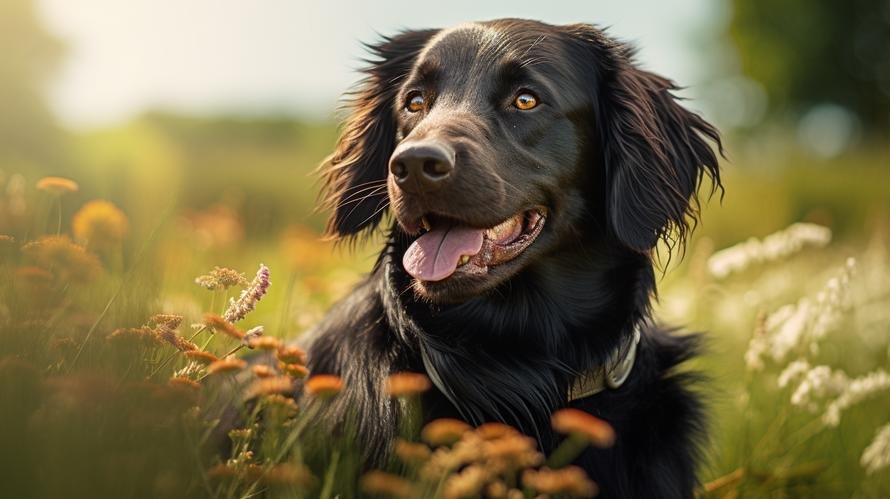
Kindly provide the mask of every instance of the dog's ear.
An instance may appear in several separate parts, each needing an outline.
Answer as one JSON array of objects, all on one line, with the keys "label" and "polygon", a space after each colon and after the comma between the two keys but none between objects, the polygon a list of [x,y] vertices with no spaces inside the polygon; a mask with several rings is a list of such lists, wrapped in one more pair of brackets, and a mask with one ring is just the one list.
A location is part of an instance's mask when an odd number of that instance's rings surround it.
[{"label": "dog's ear", "polygon": [[394,99],[398,92],[400,83],[410,72],[416,57],[437,30],[405,31],[393,37],[386,37],[379,43],[367,46],[372,55],[363,71],[365,77],[348,95],[347,108],[350,114],[345,121],[334,152],[324,160],[319,169],[322,178],[321,207],[331,212],[326,235],[334,238],[355,236],[366,230],[374,229],[381,220],[387,205],[387,165],[395,146],[396,137],[395,106]]},{"label": "dog's ear", "polygon": [[650,251],[661,238],[670,245],[683,244],[690,229],[698,220],[699,205],[697,192],[704,177],[711,176],[711,193],[722,188],[717,155],[708,141],[712,141],[722,156],[722,146],[718,131],[701,117],[681,106],[672,92],[679,89],[673,82],[636,66],[633,47],[610,39],[594,27],[586,26],[578,30],[588,47],[594,49],[595,97],[595,117],[605,171],[607,203],[605,207],[611,228],[621,242],[632,249],[643,252]]}]

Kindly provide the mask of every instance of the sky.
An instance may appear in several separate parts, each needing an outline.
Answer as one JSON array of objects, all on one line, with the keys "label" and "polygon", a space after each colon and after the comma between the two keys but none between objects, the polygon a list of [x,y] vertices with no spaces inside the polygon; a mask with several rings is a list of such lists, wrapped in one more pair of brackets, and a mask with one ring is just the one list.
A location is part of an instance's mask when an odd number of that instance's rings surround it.
[{"label": "sky", "polygon": [[643,65],[693,88],[707,76],[702,67],[703,34],[718,27],[725,14],[719,10],[721,3],[711,0],[535,1],[447,0],[443,2],[334,0],[39,0],[48,27],[68,45],[67,58],[51,90],[52,105],[63,122],[74,127],[95,127],[123,121],[147,109],[158,108],[197,113],[282,113],[313,117],[330,117],[341,95],[358,78],[355,72],[364,53],[361,43],[407,28],[445,27],[467,21],[509,17],[533,18],[552,23],[588,22],[609,27],[611,34],[638,44]]}]

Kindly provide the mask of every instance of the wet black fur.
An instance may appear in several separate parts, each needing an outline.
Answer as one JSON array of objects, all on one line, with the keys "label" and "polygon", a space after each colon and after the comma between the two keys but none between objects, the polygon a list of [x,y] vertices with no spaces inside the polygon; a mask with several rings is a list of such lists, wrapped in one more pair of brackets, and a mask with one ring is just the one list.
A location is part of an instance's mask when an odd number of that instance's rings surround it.
[{"label": "wet black fur", "polygon": [[[600,485],[603,497],[692,497],[704,425],[704,409],[691,384],[696,376],[676,369],[697,350],[697,336],[675,334],[650,320],[650,302],[657,289],[651,249],[661,237],[682,244],[697,210],[696,191],[705,174],[719,187],[718,159],[706,139],[720,146],[716,129],[675,102],[673,83],[636,67],[631,49],[588,25],[554,26],[522,20],[499,20],[485,26],[547,54],[555,68],[549,72],[579,105],[562,111],[571,118],[571,136],[562,137],[566,151],[559,172],[568,178],[572,189],[548,187],[554,229],[541,250],[514,275],[494,289],[456,304],[435,304],[411,291],[411,279],[401,266],[401,256],[413,238],[392,220],[385,246],[373,270],[304,340],[312,373],[333,373],[344,377],[346,390],[327,410],[324,419],[335,424],[354,412],[369,464],[384,461],[399,421],[398,407],[381,392],[387,376],[395,371],[426,372],[436,386],[424,399],[424,418],[457,417],[473,423],[504,421],[537,438],[546,453],[559,441],[549,428],[551,412],[571,404],[609,422],[617,431],[617,443],[610,449],[588,451],[577,460]],[[348,238],[376,227],[385,217],[386,191],[353,195],[366,183],[386,179],[388,160],[399,139],[396,98],[418,55],[438,31],[407,31],[372,47],[375,57],[358,89],[337,150],[323,167],[326,205],[333,210],[330,234]],[[645,325],[633,373],[623,387],[569,403],[565,393],[577,374],[597,365],[641,320]],[[483,149],[490,138],[477,138]]]}]

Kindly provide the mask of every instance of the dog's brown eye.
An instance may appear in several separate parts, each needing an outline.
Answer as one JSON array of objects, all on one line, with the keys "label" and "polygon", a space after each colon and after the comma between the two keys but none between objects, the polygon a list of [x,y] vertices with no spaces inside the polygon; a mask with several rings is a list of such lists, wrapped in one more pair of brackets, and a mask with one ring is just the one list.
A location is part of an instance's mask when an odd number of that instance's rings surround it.
[{"label": "dog's brown eye", "polygon": [[425,100],[423,96],[420,92],[415,91],[408,94],[406,109],[410,112],[414,113],[423,110],[425,107]]},{"label": "dog's brown eye", "polygon": [[513,103],[515,107],[521,110],[529,110],[535,108],[538,104],[537,98],[532,94],[528,92],[522,92],[516,96]]}]

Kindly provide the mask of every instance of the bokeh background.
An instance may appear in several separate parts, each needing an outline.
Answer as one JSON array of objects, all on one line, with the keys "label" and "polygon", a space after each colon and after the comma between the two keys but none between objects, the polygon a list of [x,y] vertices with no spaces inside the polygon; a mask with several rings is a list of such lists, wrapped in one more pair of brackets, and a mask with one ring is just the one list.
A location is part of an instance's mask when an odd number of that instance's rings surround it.
[{"label": "bokeh background", "polygon": [[[49,324],[38,326],[45,340],[39,347],[25,341],[14,308],[39,300],[9,282],[23,276],[10,267],[1,317],[5,323],[0,358],[47,359],[51,341],[66,337],[78,346],[79,366],[100,366],[103,356],[82,345],[120,325],[137,326],[152,312],[171,312],[195,318],[210,307],[192,279],[219,264],[251,274],[261,261],[272,269],[273,288],[249,322],[266,326],[267,333],[288,339],[300,335],[373,264],[374,244],[344,249],[320,240],[325,214],[315,211],[318,185],[311,172],[331,150],[337,135],[339,97],[357,78],[365,43],[403,28],[441,27],[478,19],[525,16],[555,23],[592,22],[640,46],[640,63],[683,84],[688,105],[719,126],[726,139],[725,197],[712,199],[684,258],[664,259],[660,316],[690,328],[712,330],[709,351],[697,365],[709,375],[715,434],[701,478],[715,487],[708,493],[784,497],[813,492],[866,498],[890,494],[887,479],[868,472],[860,457],[890,413],[887,393],[874,395],[839,427],[815,432],[809,425],[817,416],[789,401],[790,392],[775,386],[783,362],[770,375],[751,371],[743,355],[764,318],[809,296],[813,301],[849,258],[857,260],[854,276],[871,294],[843,308],[844,317],[810,362],[845,370],[851,378],[886,369],[890,358],[887,241],[890,218],[890,0],[705,0],[598,2],[489,2],[453,0],[443,6],[415,2],[168,0],[1,0],[0,19],[0,232],[21,245],[47,234],[71,231],[71,217],[91,199],[109,200],[126,215],[126,231],[115,250],[100,256],[107,275]],[[716,250],[774,233],[798,221],[830,228],[831,242],[758,261],[728,280],[709,274],[708,260]],[[80,188],[57,199],[35,188],[46,175],[75,179]],[[33,463],[68,458],[60,452],[35,454]],[[61,447],[75,454],[93,445],[86,439]],[[39,472],[25,462],[14,469],[35,480]],[[6,391],[3,407],[19,403],[17,391]],[[6,264],[19,265],[22,258],[9,249]],[[65,478],[79,484],[77,466]]]}]

